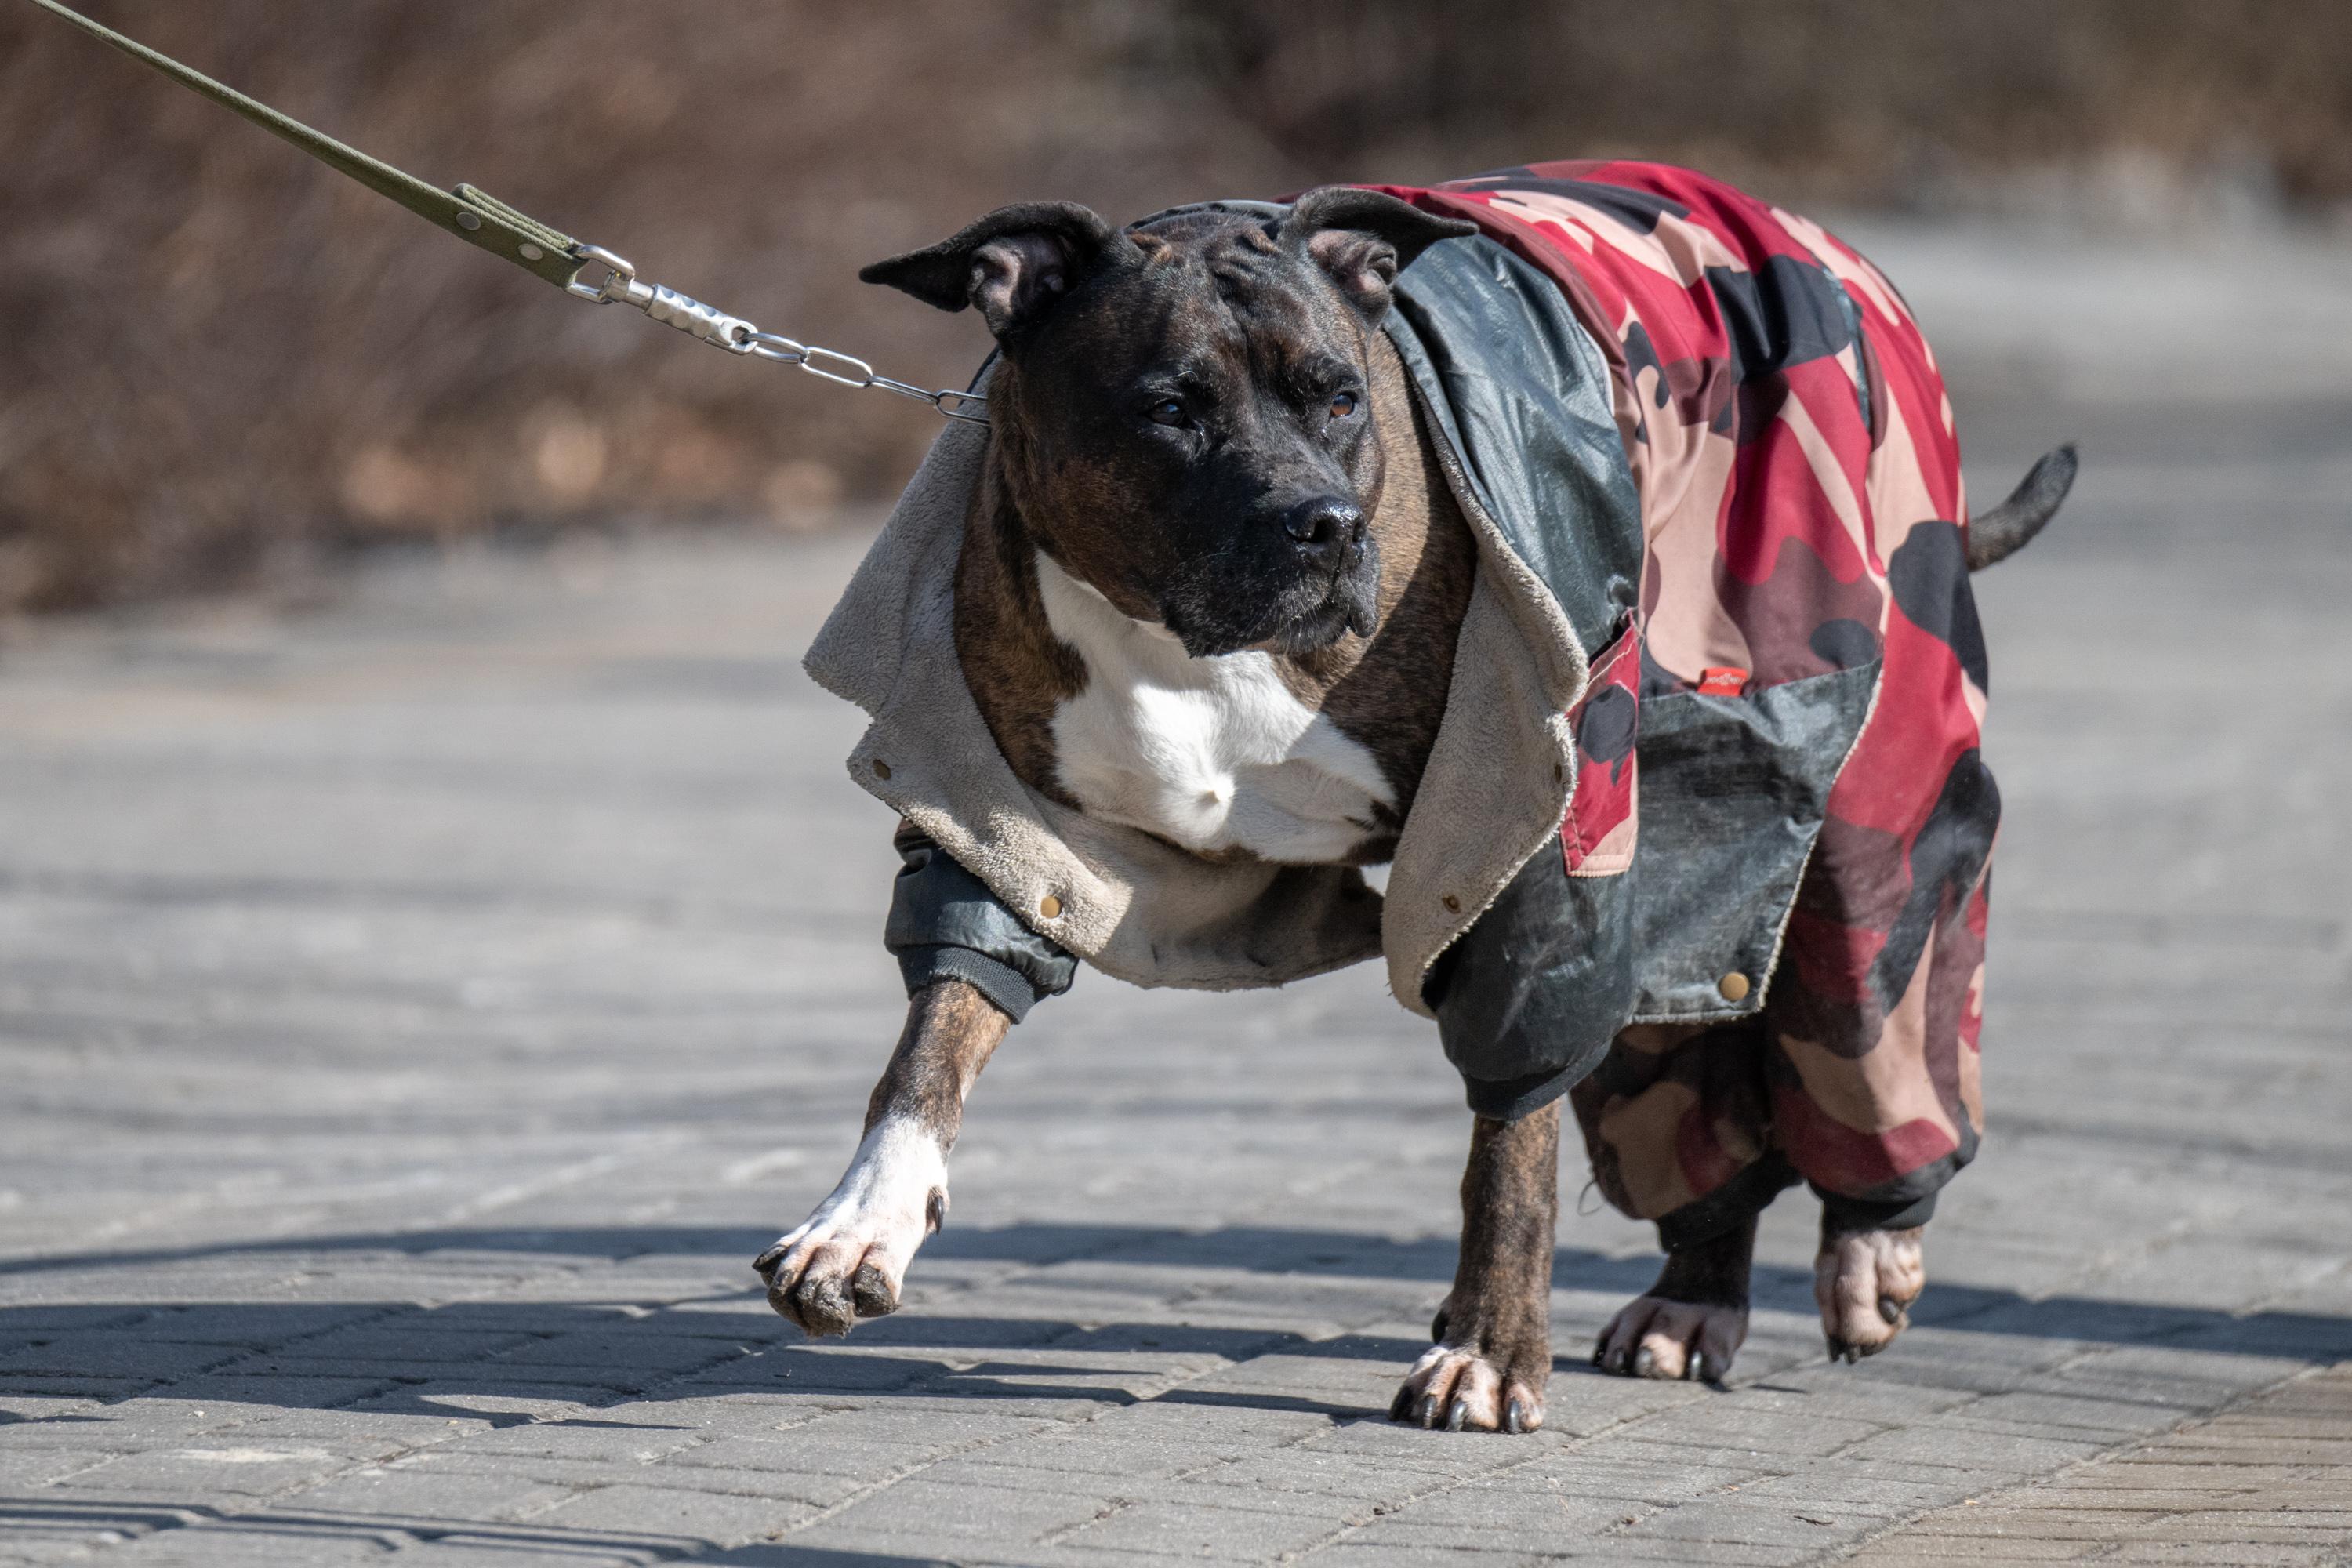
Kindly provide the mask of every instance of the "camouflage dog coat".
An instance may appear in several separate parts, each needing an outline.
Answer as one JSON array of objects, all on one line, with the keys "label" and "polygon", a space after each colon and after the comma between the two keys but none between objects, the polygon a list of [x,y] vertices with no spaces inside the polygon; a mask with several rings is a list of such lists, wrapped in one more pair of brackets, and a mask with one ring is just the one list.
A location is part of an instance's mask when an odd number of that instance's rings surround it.
[{"label": "camouflage dog coat", "polygon": [[1638,595],[1592,661],[1593,679],[1574,717],[1581,764],[1555,866],[1532,866],[1433,974],[1450,1055],[1497,1107],[1570,1079],[1600,1186],[1628,1215],[1658,1220],[1670,1245],[1714,1231],[1801,1176],[1856,1223],[1918,1223],[1943,1182],[1973,1155],[1980,1125],[1978,1064],[1988,873],[1999,798],[1979,751],[1988,670],[1964,559],[1965,507],[1951,411],[1931,353],[1900,296],[1866,260],[1814,224],[1686,170],[1612,161],[1549,163],[1394,195],[1471,222],[1554,287],[1608,361],[1613,416],[1639,502],[1639,533],[1599,552],[1638,563]]}]

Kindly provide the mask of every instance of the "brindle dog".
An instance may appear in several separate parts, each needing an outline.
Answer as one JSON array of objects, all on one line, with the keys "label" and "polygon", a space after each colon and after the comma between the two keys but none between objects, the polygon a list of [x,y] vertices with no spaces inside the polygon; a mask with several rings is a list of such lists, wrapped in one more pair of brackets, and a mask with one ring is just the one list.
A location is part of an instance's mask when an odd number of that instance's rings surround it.
[{"label": "brindle dog", "polygon": [[[1431,243],[1472,230],[1377,193],[1331,188],[1304,197],[1274,231],[1257,216],[1196,208],[1122,232],[1076,205],[1037,204],[1000,209],[935,247],[869,267],[863,275],[948,310],[977,306],[1002,351],[989,390],[992,446],[957,572],[955,639],[971,689],[1003,755],[1027,786],[1071,806],[1149,830],[1202,855],[1368,864],[1389,858],[1437,732],[1476,562],[1473,537],[1438,468],[1433,437],[1381,323],[1397,272]],[[1008,1019],[971,987],[953,980],[921,990],[870,1107],[856,1163],[824,1205],[757,1260],[775,1309],[814,1335],[897,1310],[908,1260],[946,1213],[945,1163],[969,1089],[1006,1031]],[[1455,1281],[1391,1415],[1426,1426],[1530,1431],[1544,1421],[1559,1125],[1557,1101],[1514,1122],[1476,1119],[1462,1192],[1465,1226]],[[1595,1360],[1639,1375],[1721,1377],[1744,1335],[1752,1226],[1669,1259],[1655,1287],[1612,1322]],[[1232,774],[1255,798],[1214,800],[1213,818],[1187,816],[1193,779],[1166,777],[1173,747],[1132,751],[1138,711],[1117,708],[1128,668],[1146,667],[1160,690],[1186,684],[1246,742],[1249,725],[1331,725],[1339,737]],[[1906,1238],[1874,1235],[1857,1247],[1825,1239],[1824,1269],[1856,1308],[1823,1306],[1832,1342],[1883,1343],[1917,1288],[1916,1234],[1906,1279],[1894,1264]]]}]

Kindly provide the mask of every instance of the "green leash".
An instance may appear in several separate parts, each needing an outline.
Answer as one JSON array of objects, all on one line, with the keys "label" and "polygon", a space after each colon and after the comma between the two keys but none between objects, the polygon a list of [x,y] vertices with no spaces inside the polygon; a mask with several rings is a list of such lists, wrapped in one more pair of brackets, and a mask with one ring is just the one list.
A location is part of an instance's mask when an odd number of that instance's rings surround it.
[{"label": "green leash", "polygon": [[[632,264],[603,247],[577,241],[467,183],[447,192],[360,152],[53,0],[30,2],[268,132],[456,237],[521,268],[572,295],[601,304],[625,303],[723,350],[786,363],[840,384],[877,388],[925,402],[948,417],[986,424],[984,397],[950,390],[929,390],[878,374],[863,360],[770,332],[666,287],[641,283]],[[604,277],[593,288],[578,280],[583,270],[592,265],[604,268]]]}]

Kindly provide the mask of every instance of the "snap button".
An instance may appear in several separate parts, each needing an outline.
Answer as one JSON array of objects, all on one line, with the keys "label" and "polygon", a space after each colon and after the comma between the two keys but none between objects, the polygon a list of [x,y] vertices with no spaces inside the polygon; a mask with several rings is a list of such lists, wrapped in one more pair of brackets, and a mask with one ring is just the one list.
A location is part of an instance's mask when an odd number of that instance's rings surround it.
[{"label": "snap button", "polygon": [[871,764],[875,774],[879,780],[888,781],[892,776],[892,770],[887,763],[877,758]]},{"label": "snap button", "polygon": [[1443,896],[1441,901],[1444,907],[1450,912],[1459,913],[1462,906],[1458,898],[1451,894]]},{"label": "snap button", "polygon": [[1718,991],[1726,1000],[1736,1003],[1742,1000],[1748,994],[1751,988],[1749,979],[1743,973],[1734,972],[1724,975],[1718,982]]},{"label": "snap button", "polygon": [[1057,918],[1062,911],[1062,902],[1057,896],[1048,894],[1040,901],[1039,911],[1043,918],[1049,920]]}]

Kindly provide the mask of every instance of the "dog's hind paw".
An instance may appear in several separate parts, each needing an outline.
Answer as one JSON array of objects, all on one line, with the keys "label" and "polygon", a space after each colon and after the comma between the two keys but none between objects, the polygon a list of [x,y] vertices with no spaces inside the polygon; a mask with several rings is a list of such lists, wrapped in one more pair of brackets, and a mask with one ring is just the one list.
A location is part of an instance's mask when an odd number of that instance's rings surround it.
[{"label": "dog's hind paw", "polygon": [[1748,1330],[1748,1311],[1745,1305],[1699,1304],[1644,1294],[1621,1309],[1597,1339],[1593,1364],[1620,1375],[1719,1383],[1727,1374]]},{"label": "dog's hind paw", "polygon": [[1716,1234],[1669,1251],[1654,1285],[1615,1314],[1596,1342],[1593,1364],[1617,1374],[1660,1379],[1688,1379],[1719,1384],[1727,1374],[1748,1331],[1749,1280],[1757,1220],[1752,1214]]},{"label": "dog's hind paw", "polygon": [[1391,1403],[1390,1419],[1432,1428],[1523,1433],[1537,1430],[1545,1419],[1541,1386],[1528,1377],[1514,1373],[1498,1362],[1472,1350],[1440,1343],[1423,1352]]},{"label": "dog's hind paw", "polygon": [[1925,1287],[1922,1228],[1824,1233],[1815,1262],[1815,1291],[1830,1360],[1851,1363],[1885,1349],[1908,1323],[1908,1310]]}]

